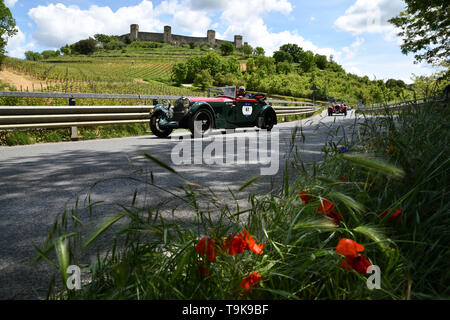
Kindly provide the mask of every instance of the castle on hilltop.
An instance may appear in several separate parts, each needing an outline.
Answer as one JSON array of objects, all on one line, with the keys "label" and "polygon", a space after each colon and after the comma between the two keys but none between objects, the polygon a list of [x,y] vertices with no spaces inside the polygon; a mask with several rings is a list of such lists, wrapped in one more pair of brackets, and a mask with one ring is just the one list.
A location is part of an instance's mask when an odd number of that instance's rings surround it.
[{"label": "castle on hilltop", "polygon": [[237,50],[243,47],[243,37],[240,35],[234,35],[234,42],[225,40],[216,39],[216,32],[213,30],[207,30],[207,37],[194,37],[178,35],[172,34],[171,30],[171,26],[164,26],[164,33],[140,32],[138,24],[132,24],[130,27],[130,33],[121,36],[118,38],[124,39],[125,37],[129,37],[136,41],[149,41],[167,43],[178,45],[186,43],[193,43],[201,45],[205,44],[213,46],[217,44],[218,46],[225,42],[232,43]]}]

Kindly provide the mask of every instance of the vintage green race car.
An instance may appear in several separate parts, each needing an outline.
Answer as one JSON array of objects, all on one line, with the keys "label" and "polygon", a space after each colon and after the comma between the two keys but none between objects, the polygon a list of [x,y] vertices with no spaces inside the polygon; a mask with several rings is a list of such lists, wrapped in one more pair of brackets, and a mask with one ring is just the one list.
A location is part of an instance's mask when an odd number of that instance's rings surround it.
[{"label": "vintage green race car", "polygon": [[174,129],[182,128],[189,129],[194,137],[201,137],[210,134],[213,129],[233,129],[241,127],[258,127],[270,131],[277,122],[276,114],[272,106],[266,103],[266,97],[261,94],[255,94],[244,97],[238,97],[236,87],[223,87],[216,89],[220,89],[221,93],[212,98],[198,98],[182,97],[175,102],[173,106],[169,103],[159,104],[155,105],[151,112],[150,127],[153,134],[161,138],[168,137]]}]

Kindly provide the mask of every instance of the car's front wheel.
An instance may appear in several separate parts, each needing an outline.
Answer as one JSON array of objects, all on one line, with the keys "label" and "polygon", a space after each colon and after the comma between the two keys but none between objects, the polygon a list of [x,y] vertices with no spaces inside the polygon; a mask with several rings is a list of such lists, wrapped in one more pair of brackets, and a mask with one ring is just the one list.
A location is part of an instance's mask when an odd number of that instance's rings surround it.
[{"label": "car's front wheel", "polygon": [[264,127],[261,129],[264,129],[268,131],[271,131],[276,123],[276,119],[274,115],[272,113],[268,112],[266,112],[266,114],[264,116]]},{"label": "car's front wheel", "polygon": [[211,112],[207,109],[200,109],[192,116],[190,121],[189,128],[191,132],[194,137],[201,137],[209,135],[212,131],[214,126],[213,116]]},{"label": "car's front wheel", "polygon": [[163,129],[159,127],[159,121],[161,120],[163,113],[160,111],[151,116],[150,121],[150,128],[153,134],[158,137],[162,138],[166,138],[167,137],[172,133],[173,129],[169,128],[170,129]]}]

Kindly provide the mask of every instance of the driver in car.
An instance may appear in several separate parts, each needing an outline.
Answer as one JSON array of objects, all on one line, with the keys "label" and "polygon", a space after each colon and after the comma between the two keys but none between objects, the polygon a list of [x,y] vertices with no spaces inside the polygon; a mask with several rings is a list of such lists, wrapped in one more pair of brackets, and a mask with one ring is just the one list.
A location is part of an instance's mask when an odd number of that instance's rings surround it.
[{"label": "driver in car", "polygon": [[247,98],[251,96],[250,94],[246,93],[245,87],[243,86],[242,85],[239,89],[238,94],[238,98]]}]

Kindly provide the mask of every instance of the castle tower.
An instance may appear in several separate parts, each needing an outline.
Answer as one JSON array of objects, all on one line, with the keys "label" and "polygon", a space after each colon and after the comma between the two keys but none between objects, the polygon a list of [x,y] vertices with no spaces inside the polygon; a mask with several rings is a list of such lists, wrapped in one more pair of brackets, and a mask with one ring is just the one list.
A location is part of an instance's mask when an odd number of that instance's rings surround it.
[{"label": "castle tower", "polygon": [[213,30],[208,30],[207,33],[207,41],[209,45],[215,45],[216,41],[215,42],[216,32]]},{"label": "castle tower", "polygon": [[138,40],[139,34],[139,25],[137,24],[132,24],[130,27],[130,37],[134,40]]},{"label": "castle tower", "polygon": [[235,35],[234,38],[234,44],[236,49],[238,49],[242,48],[243,38],[241,35]]},{"label": "castle tower", "polygon": [[171,43],[172,41],[172,39],[171,26],[164,26],[164,42],[167,43]]}]

